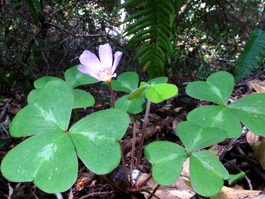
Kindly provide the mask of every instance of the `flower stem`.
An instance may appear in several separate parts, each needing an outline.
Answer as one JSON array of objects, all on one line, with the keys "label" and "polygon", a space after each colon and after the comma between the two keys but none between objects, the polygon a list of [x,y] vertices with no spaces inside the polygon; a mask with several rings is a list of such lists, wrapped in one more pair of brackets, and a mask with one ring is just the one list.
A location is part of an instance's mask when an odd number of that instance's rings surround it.
[{"label": "flower stem", "polygon": [[109,85],[110,92],[111,102],[111,107],[114,108],[114,94],[112,86],[111,81],[106,83],[110,84]]},{"label": "flower stem", "polygon": [[135,114],[134,113],[133,122],[133,135],[132,146],[131,161],[131,170],[135,169],[134,168],[135,149],[136,137],[136,124],[137,126],[136,119],[137,119]]},{"label": "flower stem", "polygon": [[146,128],[148,121],[148,117],[150,112],[151,102],[150,100],[147,100],[147,105],[145,113],[143,127],[142,131],[142,135],[140,144],[137,158],[136,166],[136,170],[139,170],[139,167],[142,154],[143,148],[146,132]]},{"label": "flower stem", "polygon": [[79,119],[78,114],[76,109],[73,109],[74,117],[74,119],[76,122],[80,120]]},{"label": "flower stem", "polygon": [[[125,176],[126,183],[129,185],[129,181],[130,181],[128,177],[128,172],[127,171],[125,159],[123,150],[122,149],[121,151],[121,156],[122,164]],[[121,149],[123,148],[122,147],[121,142],[119,142]]]}]

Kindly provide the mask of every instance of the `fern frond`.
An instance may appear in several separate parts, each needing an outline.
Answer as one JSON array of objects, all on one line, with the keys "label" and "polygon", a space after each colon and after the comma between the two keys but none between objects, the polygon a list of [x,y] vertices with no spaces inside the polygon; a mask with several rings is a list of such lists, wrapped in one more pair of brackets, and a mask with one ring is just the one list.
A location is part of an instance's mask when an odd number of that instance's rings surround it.
[{"label": "fern frond", "polygon": [[265,33],[263,30],[257,29],[251,33],[250,38],[251,38],[247,43],[244,50],[238,59],[235,70],[235,77],[236,81],[238,81],[247,76],[251,74],[254,70],[257,67],[261,64],[265,57]]},{"label": "fern frond", "polygon": [[140,68],[141,67],[148,71],[149,79],[156,75],[160,75],[164,73],[164,65],[167,59],[169,61],[173,53],[173,47],[171,39],[173,34],[172,33],[172,20],[174,17],[174,6],[170,0],[147,0],[139,2],[139,0],[127,0],[123,6],[133,5],[137,8],[142,8],[138,12],[132,15],[125,20],[124,23],[131,21],[132,22],[125,31],[125,35],[133,35],[128,44],[129,47],[134,46],[140,46],[134,56],[134,60],[139,59]]}]

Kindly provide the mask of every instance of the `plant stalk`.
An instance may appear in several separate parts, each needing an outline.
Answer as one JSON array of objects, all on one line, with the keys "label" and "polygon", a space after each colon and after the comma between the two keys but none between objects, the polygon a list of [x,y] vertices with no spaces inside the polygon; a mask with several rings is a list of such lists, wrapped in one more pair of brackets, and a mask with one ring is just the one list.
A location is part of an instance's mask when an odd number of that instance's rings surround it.
[{"label": "plant stalk", "polygon": [[74,119],[76,122],[79,121],[78,113],[76,108],[74,110],[73,108],[73,113],[74,115],[73,114]]},{"label": "plant stalk", "polygon": [[111,81],[106,83],[110,84],[109,85],[110,93],[111,101],[110,99],[111,103],[111,107],[114,108],[115,107],[114,102],[114,94],[112,86]]},{"label": "plant stalk", "polygon": [[135,165],[134,164],[135,149],[136,137],[136,124],[137,126],[136,120],[137,118],[135,114],[134,113],[133,122],[133,133],[132,146],[131,161],[131,171],[134,170],[135,166],[134,168]]},{"label": "plant stalk", "polygon": [[149,113],[150,113],[151,102],[148,98],[147,103],[146,111],[145,113],[143,126],[142,131],[142,135],[140,144],[137,158],[136,166],[136,170],[139,170],[139,167],[142,154],[143,148],[146,132],[148,120]]}]

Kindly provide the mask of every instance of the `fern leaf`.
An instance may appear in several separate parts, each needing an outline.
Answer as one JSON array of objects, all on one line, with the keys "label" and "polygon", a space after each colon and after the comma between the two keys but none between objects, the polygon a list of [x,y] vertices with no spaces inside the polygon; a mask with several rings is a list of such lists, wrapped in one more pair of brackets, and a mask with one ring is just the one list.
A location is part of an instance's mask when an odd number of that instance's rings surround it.
[{"label": "fern leaf", "polygon": [[141,41],[146,40],[148,40],[152,38],[154,36],[150,34],[146,35],[140,37],[138,36],[135,38],[130,39],[130,41],[128,43],[128,47],[129,47],[133,46]]},{"label": "fern leaf", "polygon": [[[132,34],[136,32],[138,32],[143,29],[151,25],[152,25],[152,21],[148,21],[141,23],[137,23],[137,24],[133,26],[129,26],[128,30],[127,28],[127,32],[126,36]],[[145,21],[144,19],[143,21]]]},{"label": "fern leaf", "polygon": [[145,53],[147,50],[147,49],[151,48],[149,47],[149,43],[146,43],[144,44],[138,49],[134,55],[134,59],[138,59],[141,55]]},{"label": "fern leaf", "polygon": [[155,75],[159,75],[163,74],[165,61],[170,59],[173,53],[173,47],[171,39],[172,35],[172,19],[174,16],[174,7],[171,0],[147,0],[140,2],[137,0],[129,0],[125,6],[129,5],[133,5],[141,8],[141,10],[127,18],[124,22],[132,22],[129,26],[125,31],[125,35],[133,35],[133,36],[128,43],[129,47],[137,45],[141,47],[135,52],[134,59],[139,59],[139,64],[143,69],[148,71],[149,77],[150,79]]},{"label": "fern leaf", "polygon": [[122,23],[126,23],[134,19],[138,18],[147,14],[151,11],[149,10],[152,10],[152,8],[148,8],[143,10],[142,10],[132,15],[123,21]]},{"label": "fern leaf", "polygon": [[235,77],[236,81],[238,81],[247,76],[251,74],[254,70],[257,67],[261,64],[265,57],[265,32],[262,30],[258,29],[254,31],[253,31],[250,36],[251,38],[247,43],[244,50],[238,59],[235,70]]}]

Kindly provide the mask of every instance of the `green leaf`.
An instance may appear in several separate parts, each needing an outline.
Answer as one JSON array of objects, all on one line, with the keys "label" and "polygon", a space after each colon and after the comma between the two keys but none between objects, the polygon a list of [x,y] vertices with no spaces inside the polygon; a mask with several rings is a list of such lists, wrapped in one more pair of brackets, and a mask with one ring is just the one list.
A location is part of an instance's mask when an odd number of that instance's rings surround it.
[{"label": "green leaf", "polygon": [[188,156],[188,155],[185,149],[178,145],[177,144],[165,141],[159,141],[149,144],[144,150],[144,154],[148,161],[154,164],[152,168],[152,175],[156,183],[164,185],[171,184],[176,181],[180,174],[182,170],[182,165],[184,161]]},{"label": "green leaf", "polygon": [[186,88],[186,93],[190,96],[194,98],[206,100],[222,105],[226,105],[233,90],[234,86],[234,79],[233,77],[230,73],[222,71],[221,72],[217,72],[211,75],[207,78],[206,82],[202,81],[196,81],[189,84]]},{"label": "green leaf", "polygon": [[242,127],[239,119],[231,110],[226,107],[219,106],[213,105],[209,105],[207,106],[203,106],[195,109],[189,113],[187,117],[188,121],[191,121],[196,123],[201,126],[206,127],[214,127],[222,129],[226,131],[229,138],[235,137],[239,136],[242,132]]},{"label": "green leaf", "polygon": [[169,84],[155,84],[157,85],[150,86],[147,88],[146,95],[149,100],[155,103],[158,103],[163,101],[174,96],[178,93],[178,89],[175,85]]},{"label": "green leaf", "polygon": [[20,111],[18,113],[13,120],[10,126],[10,134],[15,137],[27,136],[35,134],[51,132],[59,132],[67,130],[69,124],[73,103],[73,91],[69,84],[62,80],[57,80],[46,83],[39,92],[35,102],[36,103],[30,104],[25,107]]},{"label": "green leaf", "polygon": [[250,34],[250,39],[247,43],[243,51],[238,59],[235,70],[235,77],[238,82],[240,80],[246,76],[251,75],[255,68],[259,66],[263,61],[265,57],[265,33],[262,29],[258,29],[254,31]]},{"label": "green leaf", "polygon": [[128,1],[123,5],[131,7],[131,6],[140,8],[137,13],[133,14],[123,21],[126,23],[131,22],[127,29],[125,31],[125,35],[133,35],[133,36],[128,43],[128,46],[136,45],[141,46],[136,52],[134,56],[134,60],[139,60],[140,56],[140,66],[144,68],[144,70],[148,71],[149,77],[151,78],[156,75],[160,75],[164,73],[164,65],[166,60],[170,61],[173,51],[173,45],[171,40],[172,36],[172,26],[175,14],[174,4],[168,0],[161,1],[151,0],[147,0],[143,2],[135,1]]},{"label": "green leaf", "polygon": [[126,131],[128,127],[129,123],[129,115],[122,110],[113,108],[102,111],[97,112],[87,116],[79,121],[74,126],[70,128],[69,133],[74,143],[77,153],[79,157],[87,167],[88,169],[97,174],[106,174],[110,172],[117,167],[120,162],[121,155],[121,151],[119,143],[117,141],[121,139]]},{"label": "green leaf", "polygon": [[18,145],[10,151],[8,153],[4,158],[1,164],[1,171],[5,178],[11,181],[18,182],[34,181],[37,187],[46,192],[51,193],[56,193],[65,191],[71,187],[77,178],[78,166],[77,158],[75,152],[74,147],[68,135],[64,133],[55,132],[53,133],[44,133],[29,138]]},{"label": "green leaf", "polygon": [[78,86],[86,84],[90,84],[97,83],[98,81],[98,80],[85,74],[81,72],[77,69],[78,65],[73,67],[72,67],[66,70],[65,74],[64,74],[66,82],[67,82],[74,88]]},{"label": "green leaf", "polygon": [[51,76],[48,76],[40,78],[35,81],[34,82],[34,87],[37,88],[41,88],[48,82],[56,80],[61,80],[60,78]]},{"label": "green leaf", "polygon": [[188,151],[190,152],[204,148],[208,146],[210,146],[219,142],[225,139],[226,139],[226,132],[218,128],[208,127],[203,127],[193,122],[188,121],[184,121],[179,123],[176,128],[177,134],[185,146]]},{"label": "green leaf", "polygon": [[229,175],[227,171],[219,161],[217,157],[213,155],[208,151],[197,151],[199,152],[195,152],[190,155],[190,175],[192,186],[196,192],[203,196],[207,197],[212,196],[218,193],[221,189],[223,185],[224,184],[223,179],[228,179]]},{"label": "green leaf", "polygon": [[45,16],[45,14],[43,10],[42,4],[41,4],[40,0],[32,0],[33,2],[36,6],[36,7],[39,11],[42,16]]},{"label": "green leaf", "polygon": [[112,88],[115,90],[123,91],[127,92],[131,92],[137,88],[138,86],[139,78],[137,73],[133,72],[125,72],[118,76],[117,80],[112,80]]},{"label": "green leaf", "polygon": [[233,113],[237,115],[237,116],[244,125],[251,131],[256,134],[261,135],[265,135],[265,130],[264,132],[265,126],[265,93],[256,93],[258,94],[254,94],[246,96],[236,101],[228,106],[228,107]]},{"label": "green leaf", "polygon": [[5,97],[0,95],[0,102],[5,99]]},{"label": "green leaf", "polygon": [[74,103],[73,108],[80,108],[93,106],[95,104],[95,100],[93,96],[89,93],[85,91],[79,89],[75,89],[73,90],[74,92]]},{"label": "green leaf", "polygon": [[137,98],[130,100],[127,99],[128,95],[124,95],[124,96],[120,98],[120,99],[115,102],[115,107],[121,109],[130,113],[135,114],[142,112],[145,108],[146,107],[146,103],[144,99],[142,98]]},{"label": "green leaf", "polygon": [[34,89],[32,90],[31,91],[28,96],[27,99],[28,104],[33,104],[35,102],[40,90],[42,89]]},{"label": "green leaf", "polygon": [[130,100],[137,98],[150,86],[147,85],[145,86],[143,86],[138,88],[133,91],[128,95],[127,99]]},{"label": "green leaf", "polygon": [[8,142],[10,140],[6,139],[4,140],[0,140],[0,148],[4,147]]},{"label": "green leaf", "polygon": [[147,80],[147,84],[151,85],[154,84],[164,84],[168,82],[168,78],[166,77],[158,77],[153,79],[152,79],[148,81]]},{"label": "green leaf", "polygon": [[35,7],[34,8],[33,0],[26,0],[26,3],[32,16],[34,20],[34,22],[37,26],[38,24],[38,18]]},{"label": "green leaf", "polygon": [[231,185],[235,182],[241,179],[245,178],[246,174],[245,172],[240,172],[240,173],[233,175],[235,174],[231,174],[229,179],[228,182],[229,180],[229,185]]}]

